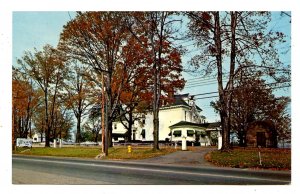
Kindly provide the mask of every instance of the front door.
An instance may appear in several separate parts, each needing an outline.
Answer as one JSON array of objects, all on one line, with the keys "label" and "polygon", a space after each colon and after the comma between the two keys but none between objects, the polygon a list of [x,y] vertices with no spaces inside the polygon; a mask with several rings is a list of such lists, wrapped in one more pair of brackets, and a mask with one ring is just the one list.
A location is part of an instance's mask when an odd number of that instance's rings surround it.
[{"label": "front door", "polygon": [[265,132],[257,132],[257,146],[266,147],[266,139]]}]

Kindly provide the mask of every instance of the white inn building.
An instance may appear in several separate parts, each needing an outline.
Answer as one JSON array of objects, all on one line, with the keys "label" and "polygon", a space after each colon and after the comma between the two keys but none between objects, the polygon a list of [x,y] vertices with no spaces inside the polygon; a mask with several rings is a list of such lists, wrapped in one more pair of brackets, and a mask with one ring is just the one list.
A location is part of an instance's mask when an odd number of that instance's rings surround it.
[{"label": "white inn building", "polygon": [[[201,116],[202,109],[198,107],[195,103],[194,96],[187,94],[183,94],[181,95],[174,95],[174,99],[172,104],[168,104],[161,107],[159,111],[159,141],[165,141],[180,142],[182,139],[182,137],[186,137],[188,142],[200,143],[202,145],[211,145],[210,132],[220,130],[218,123],[214,124],[205,123],[205,117]],[[147,112],[144,116],[139,122],[135,122],[132,128],[132,135],[131,139],[134,141],[153,141],[153,116],[152,112]],[[113,130],[114,142],[123,141],[125,140],[124,137],[127,130],[120,121],[115,121],[117,122],[113,122]]]}]

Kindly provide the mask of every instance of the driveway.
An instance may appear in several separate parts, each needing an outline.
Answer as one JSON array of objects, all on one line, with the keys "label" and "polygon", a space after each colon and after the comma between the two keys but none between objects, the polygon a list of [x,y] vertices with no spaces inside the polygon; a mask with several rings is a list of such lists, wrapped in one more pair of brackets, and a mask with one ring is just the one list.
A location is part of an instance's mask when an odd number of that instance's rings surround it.
[{"label": "driveway", "polygon": [[186,165],[193,166],[212,166],[212,164],[208,162],[204,159],[205,154],[211,151],[216,150],[217,150],[217,148],[207,147],[193,147],[189,149],[191,150],[185,151],[179,151],[169,154],[157,157],[146,159],[138,160],[138,162],[152,163],[169,164],[181,165],[188,166]]}]

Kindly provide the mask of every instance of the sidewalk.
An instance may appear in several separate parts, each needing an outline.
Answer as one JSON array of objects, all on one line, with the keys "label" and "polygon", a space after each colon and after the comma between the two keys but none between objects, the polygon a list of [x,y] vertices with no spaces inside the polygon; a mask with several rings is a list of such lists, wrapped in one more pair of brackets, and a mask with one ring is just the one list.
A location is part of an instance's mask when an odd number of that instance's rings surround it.
[{"label": "sidewalk", "polygon": [[189,166],[212,166],[212,164],[208,162],[204,159],[205,154],[209,152],[217,149],[218,148],[206,147],[192,147],[191,151],[179,151],[169,154],[166,155],[153,158],[138,160],[138,162],[152,163],[167,164],[171,164]]}]

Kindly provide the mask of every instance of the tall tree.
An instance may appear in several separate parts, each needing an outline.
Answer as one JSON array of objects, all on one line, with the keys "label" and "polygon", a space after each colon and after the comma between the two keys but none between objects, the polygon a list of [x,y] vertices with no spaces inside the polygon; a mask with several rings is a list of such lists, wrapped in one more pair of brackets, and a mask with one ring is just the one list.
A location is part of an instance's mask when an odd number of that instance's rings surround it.
[{"label": "tall tree", "polygon": [[[73,118],[71,113],[64,106],[60,106],[56,105],[55,107],[53,120],[52,121],[52,129],[50,134],[49,139],[58,139],[56,138],[63,139],[69,139],[70,137],[70,130],[72,129],[73,125]],[[41,104],[37,109],[36,108],[32,119],[33,125],[33,129],[35,133],[40,134],[41,140],[41,142],[43,142],[45,138],[46,125],[45,122],[45,109],[44,104]],[[57,104],[63,105],[65,103],[61,101],[58,102],[61,102]]]},{"label": "tall tree", "polygon": [[220,19],[220,12],[194,12],[188,13],[190,20],[189,28],[190,30],[190,35],[196,39],[198,46],[203,48],[203,51],[192,59],[192,63],[196,68],[200,67],[201,62],[206,61],[205,64],[207,64],[205,74],[209,74],[216,66],[217,72],[217,78],[219,98],[220,104],[219,111],[221,120],[222,132],[222,149],[228,149],[230,144],[229,143],[229,118],[227,114],[225,91],[223,84],[223,58],[224,50],[222,42],[222,34],[223,30],[222,19]]},{"label": "tall tree", "polygon": [[121,83],[123,86],[120,96],[117,117],[123,125],[127,130],[127,140],[131,142],[132,131],[132,127],[135,121],[139,120],[142,114],[150,103],[151,97],[149,86],[149,79],[150,75],[147,66],[147,60],[148,56],[145,50],[138,42],[132,35],[127,41],[127,45],[122,48],[122,64],[116,70],[113,79],[113,90],[115,94],[118,87]]},{"label": "tall tree", "polygon": [[43,104],[36,109],[35,114],[33,114],[32,123],[33,121],[33,131],[37,134],[39,134],[41,138],[40,141],[41,142],[45,141],[46,124],[45,123],[45,108]]},{"label": "tall tree", "polygon": [[[135,121],[140,121],[145,113],[149,110],[151,102],[153,98],[153,91],[150,89],[153,88],[153,70],[148,66],[151,66],[153,61],[149,52],[143,45],[141,45],[135,37],[131,37],[127,45],[123,49],[123,64],[116,72],[115,79],[115,83],[121,82],[121,79],[125,80],[123,85],[124,85],[120,95],[121,121],[123,125],[127,130],[128,140],[131,141],[132,126]],[[167,96],[174,92],[183,88],[185,82],[181,75],[182,68],[181,61],[181,53],[177,49],[172,47],[170,43],[164,42],[162,50],[163,55],[161,65],[161,75],[160,79],[161,85],[161,90],[163,93],[162,97],[165,102],[170,100],[174,96]],[[143,34],[139,34],[139,39],[142,39]],[[147,40],[145,36],[143,40]]]},{"label": "tall tree", "polygon": [[[276,137],[278,133],[276,128],[281,128],[283,119],[285,114],[285,110],[288,102],[288,98],[279,98],[275,97],[272,93],[273,90],[272,85],[264,83],[267,81],[261,79],[259,76],[253,77],[250,73],[251,77],[249,77],[238,80],[235,81],[235,87],[232,98],[233,100],[231,105],[232,107],[231,121],[232,131],[237,133],[240,141],[240,146],[247,146],[246,138],[248,129],[251,124],[260,121],[265,121],[270,122],[274,129],[273,133],[274,135],[274,147],[277,143]],[[243,74],[239,76],[247,76],[243,72]]]},{"label": "tall tree", "polygon": [[91,93],[93,86],[94,88],[94,83],[88,79],[87,80],[85,68],[81,65],[75,62],[74,63],[70,62],[72,67],[70,69],[68,79],[65,79],[65,88],[67,92],[67,98],[65,102],[67,107],[72,110],[77,121],[76,132],[76,143],[80,143],[81,141],[81,125],[83,117],[87,114],[87,110],[91,103]]},{"label": "tall tree", "polygon": [[[153,85],[152,111],[153,113],[153,136],[154,142],[153,147],[154,151],[159,149],[159,108],[161,104],[161,99],[163,84],[162,82],[163,78],[163,74],[167,71],[164,71],[163,65],[165,62],[165,49],[164,51],[166,45],[171,45],[171,41],[173,33],[175,32],[172,25],[177,21],[179,21],[171,17],[175,14],[171,12],[134,12],[127,20],[127,24],[131,32],[134,36],[144,48],[148,51],[151,68],[152,77],[151,81]],[[180,60],[180,56],[179,58],[176,60]],[[173,48],[169,47],[171,49]]]},{"label": "tall tree", "polygon": [[57,138],[62,139],[69,139],[70,137],[70,130],[72,129],[73,125],[73,119],[72,115],[68,110],[66,107],[57,107],[55,111],[53,125],[53,134],[52,138],[55,139]]},{"label": "tall tree", "polygon": [[[106,136],[111,143],[112,123],[118,100],[119,94],[115,95],[116,99],[113,99],[112,86],[112,81],[113,75],[120,58],[121,47],[123,47],[128,36],[128,33],[122,24],[124,19],[124,13],[120,12],[78,12],[76,17],[65,25],[60,40],[60,46],[68,55],[84,64],[86,64],[93,68],[98,75],[104,74],[104,84],[101,89],[105,91],[107,109],[106,110],[106,116],[107,124]],[[108,153],[108,146],[106,141],[105,152],[104,150],[106,156]],[[118,93],[121,91],[121,84],[118,88]]]},{"label": "tall tree", "polygon": [[88,140],[91,141],[98,142],[99,140],[99,133],[101,129],[101,112],[99,111],[99,107],[96,105],[89,110],[88,120],[87,118],[87,120],[83,126],[83,128],[85,131],[85,133],[91,133],[91,136],[92,138]]},{"label": "tall tree", "polygon": [[20,59],[18,59],[18,62],[21,66],[24,73],[34,80],[43,93],[44,106],[45,110],[45,127],[46,142],[45,146],[48,147],[50,146],[50,135],[52,128],[53,123],[55,106],[57,102],[58,93],[61,87],[62,81],[66,74],[66,70],[64,64],[64,60],[58,52],[50,45],[44,46],[42,52],[35,49],[34,53],[29,52],[25,52],[24,56]]},{"label": "tall tree", "polygon": [[[261,71],[266,76],[271,76],[276,81],[289,80],[289,67],[283,65],[279,58],[279,54],[276,45],[285,41],[285,37],[283,33],[279,32],[275,32],[268,30],[268,24],[271,20],[271,12],[191,12],[188,15],[190,19],[189,27],[191,36],[197,41],[197,46],[201,47],[199,54],[192,59],[192,63],[196,68],[205,66],[205,73],[212,73],[214,69],[217,69],[218,88],[220,104],[220,115],[223,133],[222,149],[227,151],[230,147],[229,136],[231,127],[230,120],[233,85],[233,81],[238,73],[238,72],[245,68],[250,69],[254,72]],[[223,70],[229,72],[227,83],[225,87],[222,85],[224,75]],[[229,61],[229,66],[225,65],[223,61]],[[277,71],[283,69],[285,71]]]},{"label": "tall tree", "polygon": [[12,131],[14,136],[13,141],[14,143],[16,138],[24,138],[31,137],[32,135],[32,120],[33,114],[36,109],[39,105],[40,101],[39,99],[41,94],[37,92],[39,91],[34,90],[32,85],[30,81],[23,81],[19,79],[14,76],[13,78],[12,85],[12,93],[13,101],[12,99],[13,126]]}]

